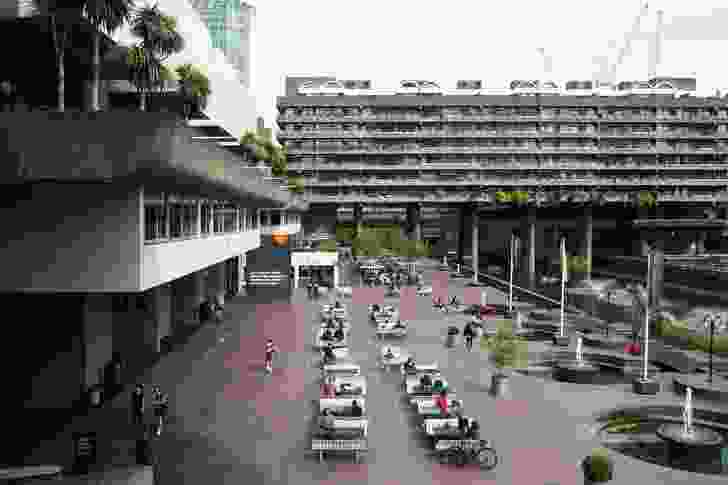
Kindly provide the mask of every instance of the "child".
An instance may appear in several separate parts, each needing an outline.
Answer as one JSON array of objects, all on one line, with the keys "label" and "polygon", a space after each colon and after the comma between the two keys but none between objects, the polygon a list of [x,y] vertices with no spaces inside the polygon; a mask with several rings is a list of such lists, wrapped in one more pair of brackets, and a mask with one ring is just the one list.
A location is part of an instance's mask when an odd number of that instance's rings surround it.
[{"label": "child", "polygon": [[272,361],[274,353],[278,352],[278,347],[274,344],[272,339],[268,339],[266,344],[265,357],[265,365],[267,373],[272,373]]}]

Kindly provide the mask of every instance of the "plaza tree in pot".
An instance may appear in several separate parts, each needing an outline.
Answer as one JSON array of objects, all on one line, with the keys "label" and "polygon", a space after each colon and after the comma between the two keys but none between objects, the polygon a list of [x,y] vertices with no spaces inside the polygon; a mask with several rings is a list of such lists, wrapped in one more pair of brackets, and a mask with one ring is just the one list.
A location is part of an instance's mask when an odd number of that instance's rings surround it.
[{"label": "plaza tree in pot", "polygon": [[508,380],[510,375],[509,370],[518,367],[524,367],[527,361],[527,345],[525,341],[519,338],[514,334],[513,323],[511,320],[504,320],[498,323],[498,327],[495,335],[491,337],[484,337],[481,341],[481,347],[485,350],[490,351],[492,360],[496,367],[497,371],[492,377],[491,388],[491,393],[496,397],[501,397],[508,393]]},{"label": "plaza tree in pot", "polygon": [[584,474],[585,484],[606,483],[614,478],[614,463],[607,450],[603,448],[595,448],[592,453],[583,460],[582,465],[582,469]]},{"label": "plaza tree in pot", "polygon": [[211,93],[210,85],[208,77],[197,67],[190,64],[184,64],[177,67],[175,70],[179,81],[180,91],[183,96],[185,104],[185,117],[189,119],[192,113],[204,109],[206,105],[207,98]]}]

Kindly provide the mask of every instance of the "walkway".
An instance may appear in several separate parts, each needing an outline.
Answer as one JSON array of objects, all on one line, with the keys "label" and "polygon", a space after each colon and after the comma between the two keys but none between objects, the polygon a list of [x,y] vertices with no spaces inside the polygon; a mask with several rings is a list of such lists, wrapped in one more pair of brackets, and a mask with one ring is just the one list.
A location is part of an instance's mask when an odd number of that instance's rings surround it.
[{"label": "walkway", "polygon": [[[410,411],[402,406],[398,373],[383,374],[376,366],[378,343],[366,318],[366,291],[346,300],[352,318],[351,351],[368,380],[367,412],[370,417],[369,436],[370,453],[359,466],[343,458],[321,464],[303,454],[310,445],[309,431],[313,412],[312,401],[319,396],[317,358],[311,347],[322,301],[309,301],[303,288],[290,297],[234,297],[226,307],[230,316],[221,327],[207,326],[191,338],[184,347],[166,357],[147,373],[142,382],[160,384],[171,397],[171,422],[157,446],[160,461],[159,476],[163,485],[306,484],[368,483],[377,485],[482,483],[516,485],[580,485],[583,480],[576,464],[598,443],[590,429],[592,414],[635,401],[678,403],[679,399],[669,391],[653,398],[636,398],[627,386],[598,387],[556,383],[533,377],[516,375],[511,378],[511,399],[494,399],[486,392],[493,369],[481,351],[466,352],[462,346],[449,350],[443,346],[445,327],[452,322],[462,327],[467,317],[451,314],[445,318],[432,309],[430,296],[403,296],[402,308],[413,313],[410,334],[403,344],[421,361],[436,360],[464,401],[466,413],[480,418],[483,436],[494,441],[502,461],[493,472],[470,468],[459,470],[431,463],[410,421]],[[724,478],[703,476],[665,469],[617,455],[615,485],[687,483],[697,485],[724,482]],[[74,429],[93,426],[105,440],[123,446],[128,432],[128,395],[118,398],[111,409],[74,423]],[[283,351],[271,376],[263,375],[262,362],[265,338],[272,337]],[[69,441],[61,436],[55,446],[49,444],[38,451],[37,457],[48,457],[67,449]],[[466,280],[450,282],[449,293],[464,295]],[[489,302],[503,301],[503,293],[489,290]],[[427,270],[424,280],[431,281],[435,273]]]}]

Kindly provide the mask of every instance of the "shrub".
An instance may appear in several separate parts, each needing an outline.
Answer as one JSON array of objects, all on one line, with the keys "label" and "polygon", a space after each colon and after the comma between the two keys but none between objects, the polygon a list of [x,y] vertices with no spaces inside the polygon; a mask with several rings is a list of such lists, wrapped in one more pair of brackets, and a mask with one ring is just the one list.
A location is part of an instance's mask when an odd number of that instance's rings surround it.
[{"label": "shrub", "polygon": [[491,352],[491,358],[498,370],[502,373],[503,369],[519,367],[525,367],[527,360],[527,343],[514,335],[512,320],[502,320],[496,323],[498,327],[495,336],[481,339],[481,347]]},{"label": "shrub", "polygon": [[332,240],[323,240],[319,242],[319,250],[322,252],[336,252],[337,248],[336,247],[336,241]]},{"label": "shrub", "polygon": [[606,449],[602,448],[598,448],[593,450],[590,456],[584,461],[587,468],[590,479],[595,482],[605,482],[611,480],[613,473],[613,463]]},{"label": "shrub", "polygon": [[651,208],[655,206],[657,202],[657,198],[655,194],[651,192],[640,192],[638,196],[638,203],[641,208]]},{"label": "shrub", "polygon": [[632,433],[640,431],[640,426],[644,421],[638,416],[617,416],[609,419],[605,429],[609,433]]}]

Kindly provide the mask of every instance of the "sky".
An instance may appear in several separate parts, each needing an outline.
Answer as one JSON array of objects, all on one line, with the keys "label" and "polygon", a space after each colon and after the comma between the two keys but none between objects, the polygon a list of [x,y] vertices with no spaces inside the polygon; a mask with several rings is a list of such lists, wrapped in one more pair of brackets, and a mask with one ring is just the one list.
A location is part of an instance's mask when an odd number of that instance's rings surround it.
[{"label": "sky", "polygon": [[[252,64],[251,93],[255,96],[257,110],[275,130],[276,97],[283,95],[285,76],[328,75],[343,79],[368,79],[377,88],[397,87],[402,79],[424,79],[438,82],[442,88],[454,88],[458,79],[481,79],[486,87],[504,87],[513,79],[537,79],[544,76],[544,61],[537,49],[542,47],[551,58],[553,80],[590,79],[597,68],[593,60],[598,55],[614,61],[643,6],[643,0],[558,0],[550,2],[528,0],[501,2],[490,0],[451,0],[447,2],[400,0],[368,0],[364,2],[324,0],[251,0],[256,9]],[[662,56],[657,75],[696,75],[699,91],[710,93],[728,86],[721,54],[728,51],[728,8],[720,9],[722,0],[701,0],[690,2],[671,0],[651,0],[637,37],[617,72],[618,80],[646,80],[648,71],[648,40],[654,36],[657,10],[664,10]]]}]

